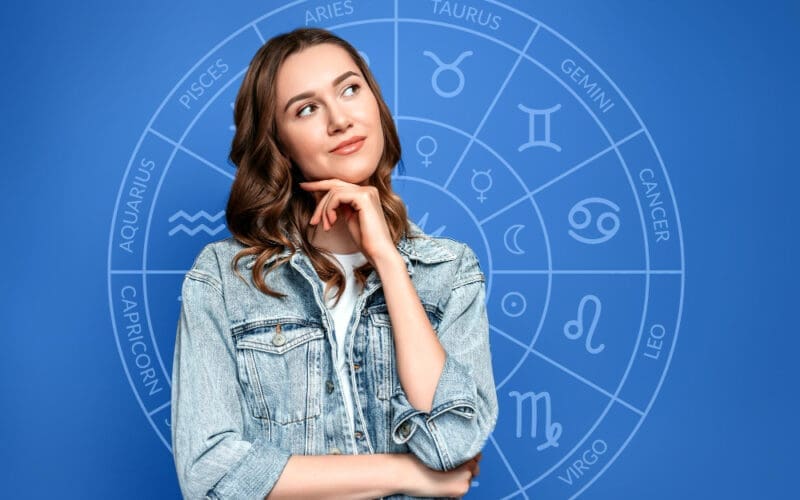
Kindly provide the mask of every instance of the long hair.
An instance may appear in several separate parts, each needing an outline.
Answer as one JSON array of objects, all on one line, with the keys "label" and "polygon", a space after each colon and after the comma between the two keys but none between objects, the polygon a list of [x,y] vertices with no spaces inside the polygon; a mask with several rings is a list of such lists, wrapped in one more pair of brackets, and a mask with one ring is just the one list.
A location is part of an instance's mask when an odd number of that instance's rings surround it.
[{"label": "long hair", "polygon": [[[246,255],[257,255],[251,272],[256,288],[273,297],[287,296],[269,288],[264,279],[263,269],[267,260],[287,247],[291,250],[288,256],[277,260],[267,269],[267,274],[286,262],[299,249],[306,253],[322,281],[326,283],[325,294],[332,285],[339,287],[335,297],[337,303],[345,288],[344,274],[326,257],[330,252],[312,246],[305,233],[316,204],[313,193],[300,189],[297,183],[305,180],[297,165],[287,156],[278,136],[276,121],[276,79],[278,71],[287,57],[308,47],[324,43],[334,44],[346,50],[362,74],[377,101],[384,139],[383,152],[369,183],[379,191],[382,209],[393,241],[396,245],[404,234],[411,238],[405,205],[391,187],[391,172],[401,157],[401,145],[391,113],[369,68],[355,48],[346,41],[327,30],[316,28],[300,28],[272,37],[257,51],[250,64],[237,95],[234,108],[235,131],[229,157],[237,169],[226,208],[226,222],[233,237],[247,247],[236,254],[231,264],[232,270],[244,280],[237,268],[238,261]],[[354,270],[356,279],[362,287],[373,267],[368,262]]]}]

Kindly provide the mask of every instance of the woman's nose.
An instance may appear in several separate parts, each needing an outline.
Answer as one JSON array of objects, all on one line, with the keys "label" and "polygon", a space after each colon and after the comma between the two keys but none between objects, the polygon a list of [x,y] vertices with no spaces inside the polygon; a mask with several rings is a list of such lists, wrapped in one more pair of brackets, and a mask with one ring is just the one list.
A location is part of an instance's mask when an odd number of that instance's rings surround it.
[{"label": "woman's nose", "polygon": [[329,116],[329,133],[335,133],[344,130],[350,126],[351,122],[349,115],[343,107],[343,106],[337,104],[330,107]]}]

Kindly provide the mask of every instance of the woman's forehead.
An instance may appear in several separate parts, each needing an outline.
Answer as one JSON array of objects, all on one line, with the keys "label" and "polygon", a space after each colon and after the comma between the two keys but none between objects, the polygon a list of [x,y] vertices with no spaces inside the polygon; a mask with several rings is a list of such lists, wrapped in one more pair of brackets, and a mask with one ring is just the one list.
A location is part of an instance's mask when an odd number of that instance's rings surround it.
[{"label": "woman's forehead", "polygon": [[338,46],[326,43],[305,48],[301,51],[293,54],[284,61],[278,72],[276,83],[279,97],[286,99],[291,95],[301,92],[313,92],[330,87],[331,83],[339,76],[348,71],[352,71],[360,75],[361,73],[347,51]]}]

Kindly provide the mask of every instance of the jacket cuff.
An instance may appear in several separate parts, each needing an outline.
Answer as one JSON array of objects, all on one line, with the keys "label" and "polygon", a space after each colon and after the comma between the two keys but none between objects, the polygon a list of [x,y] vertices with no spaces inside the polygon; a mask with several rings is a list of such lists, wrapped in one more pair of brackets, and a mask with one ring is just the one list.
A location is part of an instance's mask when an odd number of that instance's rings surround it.
[{"label": "jacket cuff", "polygon": [[249,450],[214,487],[207,495],[207,498],[216,499],[239,498],[265,498],[274,486],[290,458],[291,454],[271,444],[262,436],[253,441]]},{"label": "jacket cuff", "polygon": [[[412,438],[417,430],[422,434],[416,439],[428,444],[422,448],[434,448],[439,456],[450,457],[444,448],[449,431],[464,434],[463,423],[459,423],[457,427],[436,425],[436,421],[446,414],[459,416],[453,424],[474,418],[476,409],[477,389],[474,379],[456,359],[446,354],[445,363],[434,394],[431,410],[428,414],[413,407],[408,400],[405,392],[399,384],[390,401],[392,409],[391,435],[395,444],[404,444]],[[435,468],[442,470],[452,465],[448,461],[440,458],[441,465]]]}]

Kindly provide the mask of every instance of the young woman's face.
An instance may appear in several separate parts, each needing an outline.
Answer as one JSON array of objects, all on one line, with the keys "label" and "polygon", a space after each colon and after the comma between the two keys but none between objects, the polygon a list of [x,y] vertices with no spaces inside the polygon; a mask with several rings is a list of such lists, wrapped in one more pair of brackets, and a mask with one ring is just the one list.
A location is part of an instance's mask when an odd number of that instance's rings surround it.
[{"label": "young woman's face", "polygon": [[[305,49],[288,57],[280,67],[276,80],[276,120],[279,136],[289,156],[298,166],[308,181],[335,178],[351,183],[365,185],[376,168],[383,151],[384,141],[377,100],[357,66],[345,50],[333,44],[323,43]],[[355,143],[340,148],[340,143],[361,139]]]}]

